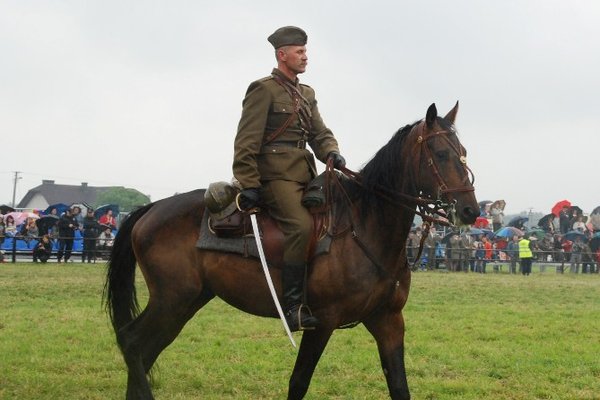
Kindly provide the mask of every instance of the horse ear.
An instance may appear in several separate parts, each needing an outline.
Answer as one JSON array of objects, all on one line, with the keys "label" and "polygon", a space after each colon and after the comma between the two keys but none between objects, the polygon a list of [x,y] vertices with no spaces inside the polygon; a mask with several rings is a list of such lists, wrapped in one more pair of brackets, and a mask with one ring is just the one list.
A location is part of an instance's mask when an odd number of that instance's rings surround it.
[{"label": "horse ear", "polygon": [[448,114],[443,118],[453,124],[454,124],[458,110],[459,106],[459,102],[457,100],[456,104],[453,109],[448,112]]},{"label": "horse ear", "polygon": [[432,103],[428,109],[426,115],[426,123],[429,128],[433,128],[435,122],[437,117],[437,110],[435,104],[436,103]]}]

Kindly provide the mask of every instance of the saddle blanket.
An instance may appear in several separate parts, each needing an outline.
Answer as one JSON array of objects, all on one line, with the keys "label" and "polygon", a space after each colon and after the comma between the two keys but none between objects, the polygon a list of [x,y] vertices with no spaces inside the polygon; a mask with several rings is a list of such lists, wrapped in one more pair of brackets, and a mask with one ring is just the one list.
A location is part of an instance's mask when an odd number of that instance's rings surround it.
[{"label": "saddle blanket", "polygon": [[[244,237],[236,238],[219,238],[211,232],[208,226],[209,213],[205,211],[201,222],[200,235],[195,247],[202,249],[234,253],[259,259],[258,251],[254,235],[248,235]],[[322,239],[317,242],[314,254],[308,258],[311,259],[319,255],[326,254],[329,252],[332,239],[328,233]]]}]

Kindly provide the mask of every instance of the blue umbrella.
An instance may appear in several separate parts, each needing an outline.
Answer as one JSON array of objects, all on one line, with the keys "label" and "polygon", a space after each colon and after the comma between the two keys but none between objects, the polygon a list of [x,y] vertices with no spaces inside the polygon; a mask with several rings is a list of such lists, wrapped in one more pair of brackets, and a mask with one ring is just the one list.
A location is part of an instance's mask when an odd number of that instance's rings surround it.
[{"label": "blue umbrella", "polygon": [[567,240],[574,241],[578,238],[580,238],[583,242],[587,242],[588,239],[584,232],[578,231],[568,231],[564,236]]},{"label": "blue umbrella", "polygon": [[471,228],[469,229],[471,230],[467,231],[470,235],[477,236],[483,235],[489,237],[487,238],[492,238],[494,235],[494,231],[487,229]]},{"label": "blue umbrella", "polygon": [[101,217],[102,215],[106,214],[108,210],[112,210],[113,214],[115,218],[118,216],[119,212],[119,205],[115,204],[107,204],[99,207],[95,210],[94,215],[97,219]]},{"label": "blue umbrella", "polygon": [[43,214],[46,215],[50,215],[52,209],[56,209],[57,211],[57,215],[59,216],[65,212],[66,210],[70,208],[70,206],[63,203],[58,203],[50,205],[44,210]]},{"label": "blue umbrella", "polygon": [[493,234],[498,237],[508,238],[512,238],[514,236],[523,236],[523,231],[514,227],[510,226],[506,226],[506,227],[501,228]]}]

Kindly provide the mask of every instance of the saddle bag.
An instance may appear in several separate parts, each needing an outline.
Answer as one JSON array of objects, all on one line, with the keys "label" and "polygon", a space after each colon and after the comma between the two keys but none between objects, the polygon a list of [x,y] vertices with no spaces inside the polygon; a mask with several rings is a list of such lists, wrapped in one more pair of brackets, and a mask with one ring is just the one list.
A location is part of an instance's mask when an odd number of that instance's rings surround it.
[{"label": "saddle bag", "polygon": [[240,237],[252,232],[250,222],[245,213],[238,210],[236,203],[236,197],[239,192],[235,187],[226,182],[215,182],[210,184],[204,195],[204,201],[209,214],[208,226],[212,233],[218,237],[229,238]]}]

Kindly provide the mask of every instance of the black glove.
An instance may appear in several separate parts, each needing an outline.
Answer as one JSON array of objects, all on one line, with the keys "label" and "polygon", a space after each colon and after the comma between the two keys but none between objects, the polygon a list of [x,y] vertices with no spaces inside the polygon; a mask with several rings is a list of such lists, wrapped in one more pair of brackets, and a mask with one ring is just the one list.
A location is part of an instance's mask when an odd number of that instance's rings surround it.
[{"label": "black glove", "polygon": [[343,168],[346,166],[346,162],[343,156],[336,152],[333,152],[329,153],[328,158],[330,158],[333,160],[333,164],[334,168],[339,169]]},{"label": "black glove", "polygon": [[241,191],[240,195],[239,204],[240,208],[245,211],[249,210],[253,208],[257,207],[261,197],[260,192],[260,188],[249,188]]}]

